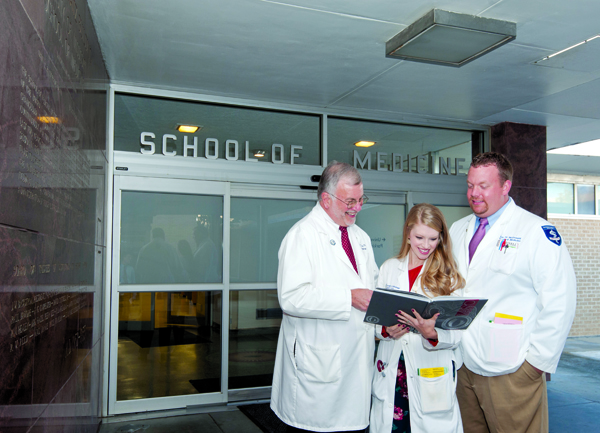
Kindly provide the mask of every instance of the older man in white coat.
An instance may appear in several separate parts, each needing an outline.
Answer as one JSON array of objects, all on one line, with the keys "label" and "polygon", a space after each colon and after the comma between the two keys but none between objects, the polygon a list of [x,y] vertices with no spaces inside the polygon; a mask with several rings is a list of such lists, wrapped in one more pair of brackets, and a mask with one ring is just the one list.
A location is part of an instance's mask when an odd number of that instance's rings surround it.
[{"label": "older man in white coat", "polygon": [[453,246],[453,252],[466,283],[463,296],[489,299],[485,307],[462,336],[461,349],[464,365],[458,372],[457,393],[465,432],[548,432],[548,417],[545,372],[554,373],[574,317],[576,293],[576,281],[571,258],[563,241],[555,227],[545,220],[522,209],[509,196],[512,180],[512,165],[503,155],[496,153],[483,153],[474,158],[467,176],[468,198],[474,214],[457,221],[450,229]]},{"label": "older man in white coat", "polygon": [[278,341],[272,389],[271,408],[291,431],[314,431],[318,432],[363,431],[369,423],[370,394],[374,354],[374,326],[363,322],[364,315],[372,294],[378,272],[369,236],[354,224],[358,213],[366,200],[360,175],[353,166],[333,161],[323,172],[318,189],[318,203],[309,214],[290,229],[280,246],[277,291],[280,305],[284,313]]}]

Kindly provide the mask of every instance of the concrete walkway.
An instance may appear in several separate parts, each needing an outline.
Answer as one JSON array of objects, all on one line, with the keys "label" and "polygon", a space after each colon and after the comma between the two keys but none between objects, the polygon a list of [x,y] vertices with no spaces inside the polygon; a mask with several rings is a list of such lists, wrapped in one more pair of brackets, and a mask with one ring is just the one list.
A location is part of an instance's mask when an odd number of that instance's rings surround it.
[{"label": "concrete walkway", "polygon": [[600,432],[600,336],[590,337],[569,338],[560,360],[557,372],[552,375],[548,387],[550,433],[557,433]]},{"label": "concrete walkway", "polygon": [[165,412],[161,414],[150,414],[115,418],[101,424],[99,433],[228,433],[263,433],[256,425],[234,406],[223,406],[218,408],[205,408],[211,412],[200,413],[202,409],[193,414],[188,410]]},{"label": "concrete walkway", "polygon": [[[569,338],[562,355],[557,372],[553,374],[548,386],[550,433],[559,433],[600,432],[600,336],[591,337]],[[223,406],[216,408],[198,408],[194,414],[187,411],[175,411],[158,414],[135,415],[110,419],[101,425],[99,433],[121,433],[125,432],[156,433],[186,433],[190,432],[215,433],[262,433],[259,428],[234,406]]]}]

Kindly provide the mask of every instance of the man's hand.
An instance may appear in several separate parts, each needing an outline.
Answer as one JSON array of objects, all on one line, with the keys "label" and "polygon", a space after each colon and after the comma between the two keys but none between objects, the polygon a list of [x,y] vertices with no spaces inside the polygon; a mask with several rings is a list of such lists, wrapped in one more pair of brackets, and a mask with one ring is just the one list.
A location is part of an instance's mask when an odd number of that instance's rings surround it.
[{"label": "man's hand", "polygon": [[542,375],[544,372],[541,370],[537,368],[527,361],[524,362],[527,362],[538,374]]},{"label": "man's hand", "polygon": [[353,307],[361,311],[366,311],[371,299],[373,291],[368,289],[351,289],[352,303],[352,307]]}]

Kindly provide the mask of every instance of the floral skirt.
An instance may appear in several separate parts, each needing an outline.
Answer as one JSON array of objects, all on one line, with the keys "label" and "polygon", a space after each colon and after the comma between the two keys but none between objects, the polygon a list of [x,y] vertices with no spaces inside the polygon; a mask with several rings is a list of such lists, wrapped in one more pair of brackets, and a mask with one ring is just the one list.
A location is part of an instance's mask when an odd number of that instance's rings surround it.
[{"label": "floral skirt", "polygon": [[409,407],[408,396],[407,379],[405,363],[403,353],[401,353],[398,365],[396,386],[395,388],[394,407],[394,411],[392,427],[392,432],[397,433],[410,433],[410,426]]}]

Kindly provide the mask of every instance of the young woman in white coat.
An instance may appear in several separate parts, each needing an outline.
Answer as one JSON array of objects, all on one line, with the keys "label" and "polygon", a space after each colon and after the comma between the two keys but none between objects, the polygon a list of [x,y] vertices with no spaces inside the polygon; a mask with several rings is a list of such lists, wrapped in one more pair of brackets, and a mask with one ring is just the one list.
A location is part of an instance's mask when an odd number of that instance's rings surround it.
[{"label": "young woman in white coat", "polygon": [[[460,331],[448,331],[434,328],[436,316],[428,320],[423,319],[414,311],[415,317],[399,312],[398,325],[382,328],[373,381],[370,433],[438,432],[446,433],[463,431],[456,395],[456,372],[462,364],[459,352],[455,349],[460,339]],[[413,207],[407,217],[404,227],[402,245],[398,256],[388,260],[382,265],[378,279],[377,287],[401,291],[413,291],[430,297],[455,294],[460,295],[464,282],[453,259],[449,232],[444,217],[438,208],[429,204],[420,204]],[[409,332],[410,326],[420,333]]]}]

